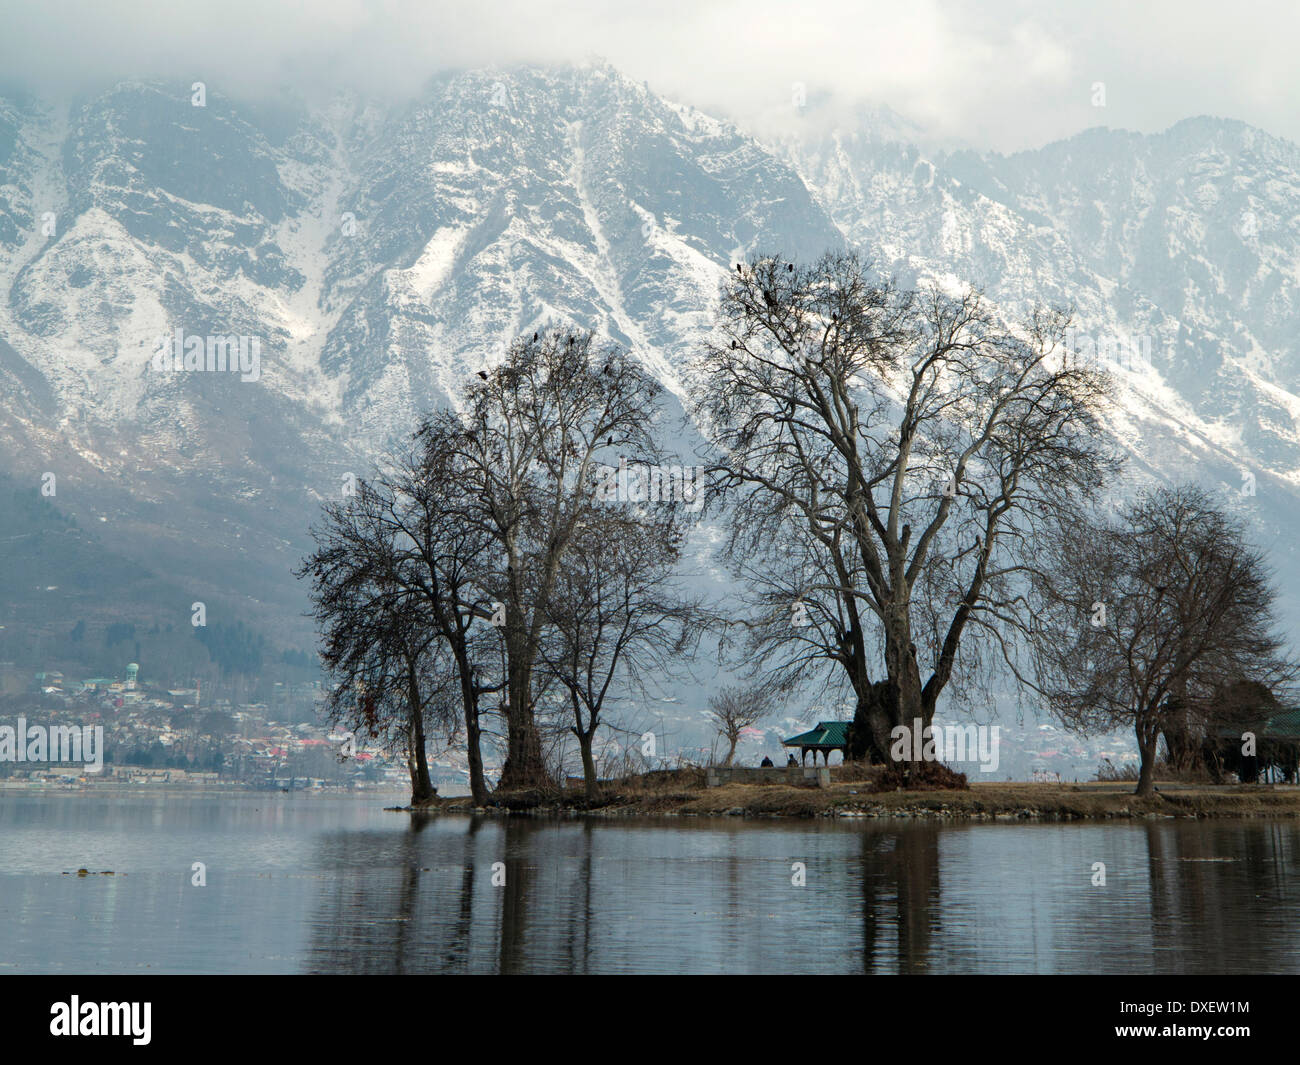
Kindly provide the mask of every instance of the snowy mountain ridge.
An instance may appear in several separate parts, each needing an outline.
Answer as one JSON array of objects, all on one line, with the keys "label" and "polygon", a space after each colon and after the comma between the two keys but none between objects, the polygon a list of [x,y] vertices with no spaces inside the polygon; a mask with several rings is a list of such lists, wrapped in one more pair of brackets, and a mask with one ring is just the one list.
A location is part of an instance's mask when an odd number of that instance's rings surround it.
[{"label": "snowy mountain ridge", "polygon": [[[126,554],[186,573],[196,590],[306,645],[301,592],[289,575],[319,502],[479,368],[497,358],[510,338],[557,318],[596,328],[631,348],[673,395],[681,396],[683,369],[711,324],[720,280],[735,261],[762,251],[809,260],[836,246],[856,246],[900,281],[975,282],[1012,316],[1039,302],[1074,307],[1078,341],[1124,354],[1114,428],[1139,474],[1217,484],[1255,523],[1294,599],[1300,568],[1293,531],[1300,506],[1300,148],[1235,121],[1194,117],[1152,136],[1100,129],[1017,155],[926,152],[905,141],[906,124],[868,116],[861,127],[766,146],[722,119],[664,99],[599,62],[578,66],[446,73],[400,109],[343,97],[325,109],[237,104],[211,90],[198,108],[187,85],[121,84],[65,109],[32,99],[0,99],[0,463],[20,482],[36,485],[43,470],[59,473],[58,500]],[[149,372],[158,336],[260,337],[261,375]],[[195,541],[222,547],[195,557]]]}]

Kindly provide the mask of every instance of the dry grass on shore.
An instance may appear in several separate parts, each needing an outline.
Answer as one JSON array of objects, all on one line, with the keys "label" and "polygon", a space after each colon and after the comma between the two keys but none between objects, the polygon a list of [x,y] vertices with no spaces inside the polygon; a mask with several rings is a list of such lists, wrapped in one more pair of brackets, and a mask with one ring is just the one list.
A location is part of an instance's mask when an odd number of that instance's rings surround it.
[{"label": "dry grass on shore", "polygon": [[[661,815],[783,817],[889,817],[973,820],[1097,820],[1139,818],[1300,817],[1300,788],[1240,785],[1160,784],[1158,793],[1148,798],[1136,798],[1129,783],[1054,784],[973,782],[967,790],[917,791],[876,791],[870,781],[839,781],[824,789],[778,784],[734,784],[706,789],[702,770],[677,770],[604,783],[599,803],[590,806],[580,790],[544,795],[500,795],[498,809],[518,812],[591,814],[605,816]],[[474,806],[469,800],[451,799],[440,804],[441,810],[469,812]]]}]

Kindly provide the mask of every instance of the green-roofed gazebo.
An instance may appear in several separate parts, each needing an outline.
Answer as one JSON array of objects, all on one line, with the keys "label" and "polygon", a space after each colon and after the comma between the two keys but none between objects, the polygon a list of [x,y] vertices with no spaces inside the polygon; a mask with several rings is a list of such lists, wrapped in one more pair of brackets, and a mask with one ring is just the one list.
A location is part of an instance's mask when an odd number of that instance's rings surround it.
[{"label": "green-roofed gazebo", "polygon": [[847,758],[848,731],[852,721],[831,721],[818,723],[813,729],[784,740],[782,745],[789,748],[799,748],[801,755],[801,763],[806,763],[806,756],[809,751],[813,752],[815,766],[817,753],[822,752],[824,762],[828,765],[830,753],[839,749],[843,757]]},{"label": "green-roofed gazebo", "polygon": [[[1220,728],[1213,739],[1207,740],[1203,750],[1213,778],[1217,783],[1221,770],[1234,772],[1243,783],[1256,783],[1262,775],[1267,783],[1280,775],[1285,783],[1294,783],[1300,776],[1300,708],[1279,708],[1272,713],[1263,715],[1253,723]],[[1244,753],[1243,740],[1247,732],[1253,734],[1258,745],[1256,754],[1248,756]]]}]

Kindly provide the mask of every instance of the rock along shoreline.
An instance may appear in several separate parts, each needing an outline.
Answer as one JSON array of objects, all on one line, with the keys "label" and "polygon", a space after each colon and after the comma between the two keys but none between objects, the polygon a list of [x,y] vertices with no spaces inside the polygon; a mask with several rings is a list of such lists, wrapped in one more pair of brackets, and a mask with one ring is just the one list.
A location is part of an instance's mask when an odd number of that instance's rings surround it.
[{"label": "rock along shoreline", "polygon": [[391,807],[413,813],[570,818],[733,817],[772,819],[804,819],[817,818],[992,822],[1047,822],[1300,817],[1300,786],[1160,784],[1155,796],[1135,797],[1132,784],[1086,784],[1068,785],[975,783],[965,791],[883,792],[841,784],[824,789],[732,784],[710,789],[660,790],[608,789],[594,805],[581,793],[494,793],[490,806],[476,807],[470,798],[447,798],[419,808]]}]

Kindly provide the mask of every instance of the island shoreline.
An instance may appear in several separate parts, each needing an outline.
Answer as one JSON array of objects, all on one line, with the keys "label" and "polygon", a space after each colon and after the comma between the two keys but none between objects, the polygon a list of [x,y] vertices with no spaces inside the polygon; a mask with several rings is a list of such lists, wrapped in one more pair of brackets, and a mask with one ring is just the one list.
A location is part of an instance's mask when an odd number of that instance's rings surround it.
[{"label": "island shoreline", "polygon": [[1300,785],[1203,785],[1161,784],[1153,797],[1136,797],[1132,784],[974,784],[967,790],[906,791],[876,792],[843,784],[825,788],[732,784],[706,789],[631,792],[609,789],[598,803],[588,803],[583,793],[494,793],[488,806],[477,806],[470,797],[448,797],[423,806],[389,808],[414,813],[616,819],[626,817],[738,817],[803,821],[814,818],[927,820],[985,822],[1251,819],[1300,817]]}]

